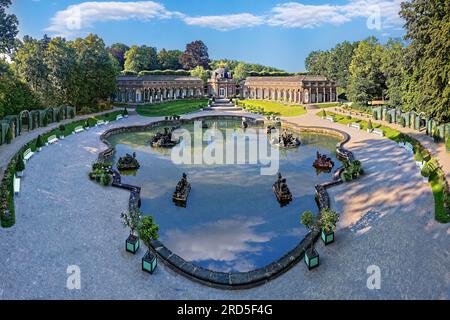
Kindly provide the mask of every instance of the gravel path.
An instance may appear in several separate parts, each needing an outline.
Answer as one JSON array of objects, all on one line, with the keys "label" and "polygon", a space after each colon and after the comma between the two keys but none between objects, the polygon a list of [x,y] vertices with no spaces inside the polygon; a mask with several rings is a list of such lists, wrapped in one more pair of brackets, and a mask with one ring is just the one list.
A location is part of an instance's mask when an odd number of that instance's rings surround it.
[{"label": "gravel path", "polygon": [[[120,223],[120,213],[127,208],[128,192],[119,189],[103,187],[90,181],[87,174],[99,151],[105,148],[99,140],[100,134],[109,127],[127,124],[149,123],[150,119],[137,116],[71,136],[44,149],[29,161],[22,183],[21,193],[16,198],[16,225],[9,229],[0,229],[0,299],[267,299],[450,299],[450,279],[449,226],[434,223],[433,200],[429,185],[423,182],[413,160],[391,141],[325,121],[309,113],[288,121],[308,125],[334,126],[351,134],[350,148],[362,162],[367,174],[356,182],[342,185],[330,190],[333,206],[343,212],[334,244],[324,247],[321,243],[317,246],[321,256],[321,267],[309,272],[302,262],[280,277],[262,286],[248,290],[228,291],[213,289],[193,282],[167,269],[160,263],[155,273],[150,275],[141,271],[140,260],[144,252],[143,247],[135,256],[125,252],[124,245],[128,232]],[[81,290],[70,290],[66,288],[68,265],[79,265],[81,272]],[[366,285],[368,275],[366,271],[369,265],[378,265],[381,271],[381,290],[369,290]]]}]

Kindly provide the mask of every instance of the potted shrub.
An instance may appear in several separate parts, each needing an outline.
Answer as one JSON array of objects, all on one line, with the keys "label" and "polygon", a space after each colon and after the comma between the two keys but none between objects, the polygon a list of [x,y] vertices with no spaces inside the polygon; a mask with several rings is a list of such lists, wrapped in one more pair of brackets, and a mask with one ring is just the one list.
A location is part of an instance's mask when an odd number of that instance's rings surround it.
[{"label": "potted shrub", "polygon": [[87,120],[85,121],[83,126],[85,130],[89,130],[89,121]]},{"label": "potted shrub", "polygon": [[39,153],[42,149],[43,146],[44,148],[45,142],[44,144],[43,138],[40,134],[37,138],[36,143],[36,148]]},{"label": "potted shrub", "polygon": [[439,129],[436,128],[438,127],[435,127],[433,133],[433,139],[435,143],[439,143],[440,141]]},{"label": "potted shrub", "polygon": [[126,118],[128,117],[128,111],[126,107],[125,108],[123,112],[123,117]]},{"label": "potted shrub", "polygon": [[403,128],[406,127],[406,122],[404,117],[401,117],[400,123]]},{"label": "potted shrub", "polygon": [[153,216],[145,216],[141,221],[138,228],[139,236],[147,247],[148,249],[142,259],[142,270],[148,272],[152,274],[155,269],[157,265],[157,261],[156,254],[151,251],[151,241],[159,238],[158,234],[159,226],[153,222]]},{"label": "potted shrub", "polygon": [[373,131],[373,126],[371,120],[369,119],[368,123],[367,132],[369,132],[369,133]]},{"label": "potted shrub", "polygon": [[334,242],[334,234],[336,227],[336,225],[339,219],[339,214],[333,210],[329,208],[326,208],[321,211],[320,223],[321,225],[321,238],[325,244],[326,245],[330,244],[330,243]]},{"label": "potted shrub", "polygon": [[137,209],[131,210],[127,213],[121,213],[122,222],[124,226],[130,228],[130,234],[126,240],[126,251],[135,254],[138,250],[140,246],[140,241],[138,236],[136,232],[142,219],[142,213],[139,208],[135,208]]},{"label": "potted shrub", "polygon": [[20,152],[17,158],[15,166],[16,175],[17,177],[21,177],[23,176],[23,172],[25,169],[23,154],[24,153]]},{"label": "potted shrub", "polygon": [[60,135],[59,134],[59,139],[62,139],[60,140],[64,139],[65,135],[64,137],[65,128],[66,130],[65,125],[61,124],[59,127]]},{"label": "potted shrub", "polygon": [[306,228],[310,230],[309,235],[309,245],[306,249],[304,255],[304,261],[308,268],[310,270],[318,266],[320,262],[318,253],[314,247],[314,241],[313,237],[314,237],[315,226],[313,213],[310,211],[304,211],[301,217],[301,222]]},{"label": "potted shrub", "polygon": [[388,123],[392,123],[392,115],[389,113],[387,113],[387,121]]}]

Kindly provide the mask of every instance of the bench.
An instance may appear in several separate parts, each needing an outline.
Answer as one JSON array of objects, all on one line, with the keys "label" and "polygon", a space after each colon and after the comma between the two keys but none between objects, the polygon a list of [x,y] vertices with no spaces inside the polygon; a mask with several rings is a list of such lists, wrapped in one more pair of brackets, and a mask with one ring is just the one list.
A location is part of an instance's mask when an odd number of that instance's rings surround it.
[{"label": "bench", "polygon": [[334,118],[330,116],[327,116],[325,119],[331,122],[334,122]]},{"label": "bench", "polygon": [[23,157],[25,161],[29,160],[33,155],[34,154],[29,147],[28,150],[27,148],[23,154]]},{"label": "bench", "polygon": [[360,130],[361,128],[359,123],[354,122],[350,124],[348,124],[348,127],[352,127],[357,129]]},{"label": "bench", "polygon": [[123,118],[123,116],[119,114],[118,116],[117,114],[116,120],[124,119]]},{"label": "bench", "polygon": [[398,143],[398,146],[403,148],[407,150],[408,152],[413,154],[414,153],[413,146],[408,142],[402,142],[402,141]]},{"label": "bench", "polygon": [[103,120],[98,120],[96,124],[97,126],[104,125],[107,123]]},{"label": "bench", "polygon": [[75,126],[74,133],[79,133],[85,130],[84,129],[82,126],[77,126],[76,128]]},{"label": "bench", "polygon": [[57,139],[56,135],[52,135],[50,136],[49,136],[47,140],[49,144],[51,144],[58,141],[58,137]]},{"label": "bench", "polygon": [[384,134],[383,130],[379,129],[373,129],[372,133],[376,134],[382,137],[384,136]]},{"label": "bench", "polygon": [[13,182],[14,188],[14,193],[17,194],[20,192],[20,178],[18,178],[14,176],[14,184]]}]

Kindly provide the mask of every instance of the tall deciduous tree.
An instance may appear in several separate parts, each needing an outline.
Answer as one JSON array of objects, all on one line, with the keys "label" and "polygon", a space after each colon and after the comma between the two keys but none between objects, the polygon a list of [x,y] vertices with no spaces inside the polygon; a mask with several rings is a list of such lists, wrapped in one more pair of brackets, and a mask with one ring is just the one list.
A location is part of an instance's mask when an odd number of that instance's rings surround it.
[{"label": "tall deciduous tree", "polygon": [[450,2],[446,0],[411,0],[402,3],[400,14],[405,20],[406,38],[410,43],[408,50],[408,77],[406,83],[407,92],[405,96],[406,106],[412,109],[425,112],[439,121],[445,122],[450,120],[450,38]]},{"label": "tall deciduous tree", "polygon": [[152,47],[145,46],[145,45],[141,46],[133,45],[125,54],[125,70],[133,71],[138,73],[145,70],[154,70],[159,68],[159,65],[157,57],[157,53],[156,48]]},{"label": "tall deciduous tree", "polygon": [[125,53],[130,49],[127,45],[120,43],[116,43],[107,48],[110,53],[116,60],[120,68],[120,70],[124,70],[125,58]]},{"label": "tall deciduous tree", "polygon": [[351,64],[349,68],[350,74],[350,80],[348,88],[350,99],[355,102],[365,104],[374,99],[380,99],[385,92],[386,88],[384,75],[381,71],[381,59],[383,50],[377,39],[373,37],[372,37],[360,42],[354,52]]},{"label": "tall deciduous tree", "polygon": [[386,84],[387,88],[386,92],[387,104],[393,107],[402,107],[403,103],[403,99],[404,83],[406,74],[405,67],[405,48],[402,41],[390,39],[383,48],[381,63],[381,70],[383,73],[386,80]]},{"label": "tall deciduous tree", "polygon": [[307,57],[305,60],[305,65],[306,69],[309,74],[327,76],[328,72],[327,71],[328,62],[330,53],[326,51],[312,51]]},{"label": "tall deciduous tree", "polygon": [[200,66],[205,69],[209,69],[209,65],[210,61],[207,47],[201,40],[197,40],[186,45],[186,49],[184,53],[180,57],[180,62],[185,70],[190,70],[198,66]]},{"label": "tall deciduous tree", "polygon": [[6,10],[11,4],[11,0],[0,0],[0,54],[7,54],[12,52],[15,47],[16,41],[15,39],[18,33],[18,22],[17,17],[13,14],[7,14]]},{"label": "tall deciduous tree", "polygon": [[177,70],[182,69],[182,65],[179,61],[180,57],[183,53],[182,51],[178,50],[169,50],[163,49],[158,52],[158,61],[159,65],[162,70]]},{"label": "tall deciduous tree", "polygon": [[109,53],[105,46],[103,40],[96,35],[90,34],[84,39],[77,39],[71,44],[77,53],[77,72],[75,86],[75,92],[73,92],[73,103],[80,108],[96,108],[99,102],[106,100],[114,93],[116,86],[116,69]]},{"label": "tall deciduous tree", "polygon": [[77,91],[76,89],[77,75],[77,55],[75,49],[63,38],[58,37],[51,40],[48,46],[45,60],[48,70],[48,78],[52,89],[49,95],[52,101],[52,105],[70,104],[76,97],[72,94]]},{"label": "tall deciduous tree", "polygon": [[199,78],[203,80],[204,83],[206,83],[208,78],[209,78],[209,74],[208,70],[206,70],[202,67],[200,66],[198,66],[196,67],[190,71],[190,73],[191,75]]}]

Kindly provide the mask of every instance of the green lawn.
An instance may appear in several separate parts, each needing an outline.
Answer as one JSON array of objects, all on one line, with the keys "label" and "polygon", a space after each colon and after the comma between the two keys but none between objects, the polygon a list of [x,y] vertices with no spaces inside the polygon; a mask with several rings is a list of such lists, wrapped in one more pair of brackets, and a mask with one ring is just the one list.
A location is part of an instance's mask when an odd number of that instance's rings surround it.
[{"label": "green lawn", "polygon": [[[435,202],[435,220],[442,223],[446,223],[450,222],[450,218],[446,212],[444,204],[444,190],[445,182],[441,175],[438,174],[438,171],[434,171],[429,178],[429,182],[431,186]],[[417,159],[418,154],[426,153],[432,161],[431,155],[423,147],[418,140],[415,139],[403,134],[399,131],[389,127],[378,124],[372,123],[373,127],[383,130],[385,137],[396,142],[403,141],[409,141],[413,146],[415,151],[419,150],[419,152],[415,152],[415,159],[420,161],[422,159]],[[326,111],[326,115],[334,118],[335,122],[347,125],[349,123],[355,122],[360,124],[362,130],[366,130],[368,125],[368,121],[353,118],[349,118],[345,115],[336,114],[332,112]],[[323,110],[322,110],[315,114],[322,117],[323,115]]]},{"label": "green lawn", "polygon": [[244,105],[247,110],[248,106],[251,110],[252,107],[263,108],[264,113],[272,113],[276,114],[280,116],[296,116],[301,115],[306,113],[305,107],[301,105],[291,105],[285,104],[278,102],[258,100],[242,100],[238,102]]},{"label": "green lawn", "polygon": [[338,107],[342,105],[340,102],[330,102],[328,103],[324,103],[312,104],[316,107],[319,108],[323,108]]},{"label": "green lawn", "polygon": [[136,110],[139,115],[144,116],[152,117],[161,116],[167,116],[180,115],[200,110],[202,108],[207,106],[208,100],[206,99],[195,99],[191,100],[180,100],[174,101],[164,102],[160,104],[151,104],[147,105],[137,106]]}]

